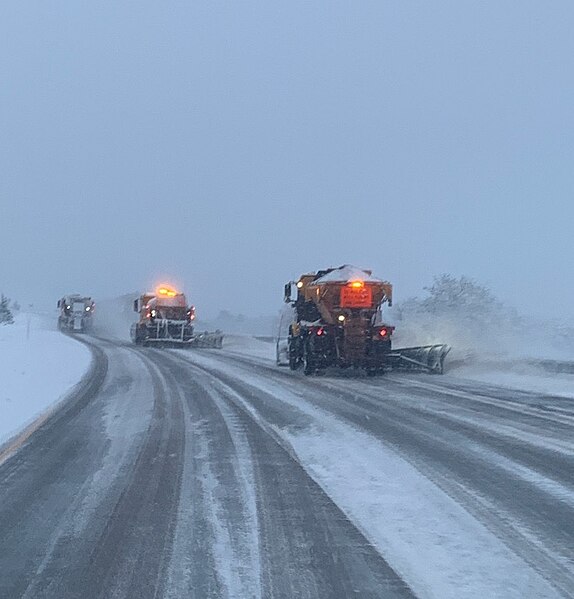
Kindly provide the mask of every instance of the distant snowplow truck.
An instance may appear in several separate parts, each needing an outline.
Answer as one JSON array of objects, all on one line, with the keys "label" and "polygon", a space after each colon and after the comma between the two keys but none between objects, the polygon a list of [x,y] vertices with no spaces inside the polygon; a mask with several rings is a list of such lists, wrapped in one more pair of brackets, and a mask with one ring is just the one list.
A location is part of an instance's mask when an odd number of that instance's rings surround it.
[{"label": "distant snowplow truck", "polygon": [[88,332],[92,330],[93,316],[95,309],[95,304],[91,297],[83,296],[76,294],[72,294],[63,297],[56,303],[59,310],[58,323],[58,328],[63,331],[72,332]]},{"label": "distant snowplow truck", "polygon": [[130,333],[133,343],[140,345],[153,345],[183,347],[199,346],[221,348],[224,335],[219,331],[212,333],[207,332],[196,334],[194,329],[195,311],[195,306],[188,306],[185,295],[167,286],[161,286],[154,292],[145,293],[138,299],[134,300],[134,311],[139,313],[139,321],[132,325]]},{"label": "distant snowplow truck", "polygon": [[[392,349],[392,337],[395,327],[385,324],[382,319],[382,304],[392,305],[392,284],[372,276],[371,271],[359,269],[349,265],[338,267],[300,276],[299,281],[286,283],[284,300],[294,307],[294,320],[289,327],[287,353],[289,366],[293,371],[303,366],[304,374],[310,375],[332,366],[343,368],[353,367],[364,369],[368,375],[380,374],[389,369],[402,369],[423,370],[433,373],[442,373],[444,360],[450,349],[447,345],[442,344],[398,349]],[[293,285],[296,289],[296,298],[291,298]]]}]

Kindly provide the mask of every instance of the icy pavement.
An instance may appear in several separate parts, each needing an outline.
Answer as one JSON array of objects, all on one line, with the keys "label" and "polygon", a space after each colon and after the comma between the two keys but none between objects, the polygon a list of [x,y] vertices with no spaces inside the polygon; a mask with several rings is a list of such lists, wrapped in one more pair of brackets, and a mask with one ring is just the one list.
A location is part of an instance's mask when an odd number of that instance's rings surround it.
[{"label": "icy pavement", "polygon": [[74,409],[65,409],[0,467],[0,572],[0,596],[77,598],[88,587],[98,596],[177,597],[187,596],[272,597],[335,597],[508,598],[573,596],[574,518],[572,415],[559,397],[540,404],[538,396],[457,378],[400,373],[378,378],[330,376],[308,377],[274,365],[272,342],[232,337],[224,350],[162,350],[86,337],[94,353],[92,384],[79,386]]},{"label": "icy pavement", "polygon": [[[409,409],[399,407],[407,401],[400,396],[396,401],[386,396],[390,391],[401,393],[389,379],[390,389],[378,392],[375,386],[373,399],[363,400],[361,388],[349,379],[302,379],[293,374],[293,380],[255,370],[246,375],[245,365],[217,361],[216,355],[193,353],[188,356],[196,364],[210,368],[246,385],[245,390],[228,390],[263,427],[269,427],[292,448],[297,460],[420,597],[505,597],[518,599],[524,597],[556,597],[560,594],[489,528],[490,519],[480,520],[430,478],[424,468],[415,467],[407,455],[402,455],[392,447],[394,412],[399,410],[398,431],[406,440],[409,430],[418,431],[415,437],[432,438],[432,425],[424,425],[425,418],[410,423]],[[473,444],[460,447],[460,462],[464,464]],[[502,457],[494,456],[494,463],[502,462]],[[455,451],[455,446],[449,445],[449,451]]]},{"label": "icy pavement", "polygon": [[46,322],[41,316],[21,314],[16,317],[14,325],[0,325],[0,445],[16,435],[40,416],[46,414],[82,377],[90,365],[91,353],[85,346],[64,335],[55,329],[46,329]]}]

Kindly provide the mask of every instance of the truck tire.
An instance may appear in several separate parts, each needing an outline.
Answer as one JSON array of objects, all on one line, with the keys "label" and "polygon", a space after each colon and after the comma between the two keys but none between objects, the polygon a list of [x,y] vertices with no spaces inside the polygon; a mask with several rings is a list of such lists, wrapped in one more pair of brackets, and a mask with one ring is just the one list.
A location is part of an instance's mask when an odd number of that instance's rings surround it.
[{"label": "truck tire", "polygon": [[312,353],[309,348],[306,342],[304,351],[303,362],[303,367],[304,365],[303,371],[306,376],[310,376],[316,372],[316,368],[315,363],[313,359]]},{"label": "truck tire", "polygon": [[298,340],[292,338],[288,340],[288,352],[289,366],[290,370],[294,371],[300,368],[301,360],[298,349]]},{"label": "truck tire", "polygon": [[303,371],[306,376],[309,376],[314,374],[316,369],[312,361],[310,360],[306,357],[304,361],[304,367]]},{"label": "truck tire", "polygon": [[145,346],[146,334],[145,328],[144,327],[140,327],[138,323],[137,325],[136,323],[133,338],[134,342],[136,345]]}]

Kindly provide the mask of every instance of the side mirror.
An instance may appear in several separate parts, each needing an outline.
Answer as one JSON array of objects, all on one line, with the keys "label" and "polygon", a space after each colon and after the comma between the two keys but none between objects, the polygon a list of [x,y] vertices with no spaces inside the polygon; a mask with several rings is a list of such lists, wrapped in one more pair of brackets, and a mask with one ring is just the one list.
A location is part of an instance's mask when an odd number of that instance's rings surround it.
[{"label": "side mirror", "polygon": [[57,308],[60,308],[61,306],[61,300],[58,300],[57,304]]},{"label": "side mirror", "polygon": [[292,301],[291,296],[291,283],[287,283],[284,287],[284,301],[285,303],[289,303]]},{"label": "side mirror", "polygon": [[134,312],[139,312],[139,301],[137,298],[135,301],[134,299],[133,308]]}]

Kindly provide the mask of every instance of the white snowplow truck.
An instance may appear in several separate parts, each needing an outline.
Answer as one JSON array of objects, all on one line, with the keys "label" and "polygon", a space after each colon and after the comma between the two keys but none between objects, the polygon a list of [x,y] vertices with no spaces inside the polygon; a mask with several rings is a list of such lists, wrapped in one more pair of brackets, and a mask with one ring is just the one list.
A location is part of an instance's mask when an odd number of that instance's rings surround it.
[{"label": "white snowplow truck", "polygon": [[155,345],[181,347],[200,346],[221,348],[223,336],[221,332],[196,334],[193,325],[195,318],[195,306],[188,306],[184,294],[166,286],[161,286],[154,292],[145,293],[138,299],[134,300],[134,311],[139,313],[139,320],[130,327],[131,338],[134,343],[140,345]]},{"label": "white snowplow truck", "polygon": [[78,294],[65,296],[58,301],[57,306],[60,310],[58,320],[58,326],[60,330],[71,332],[88,332],[92,330],[93,316],[95,309],[95,304],[91,297],[82,296]]}]

